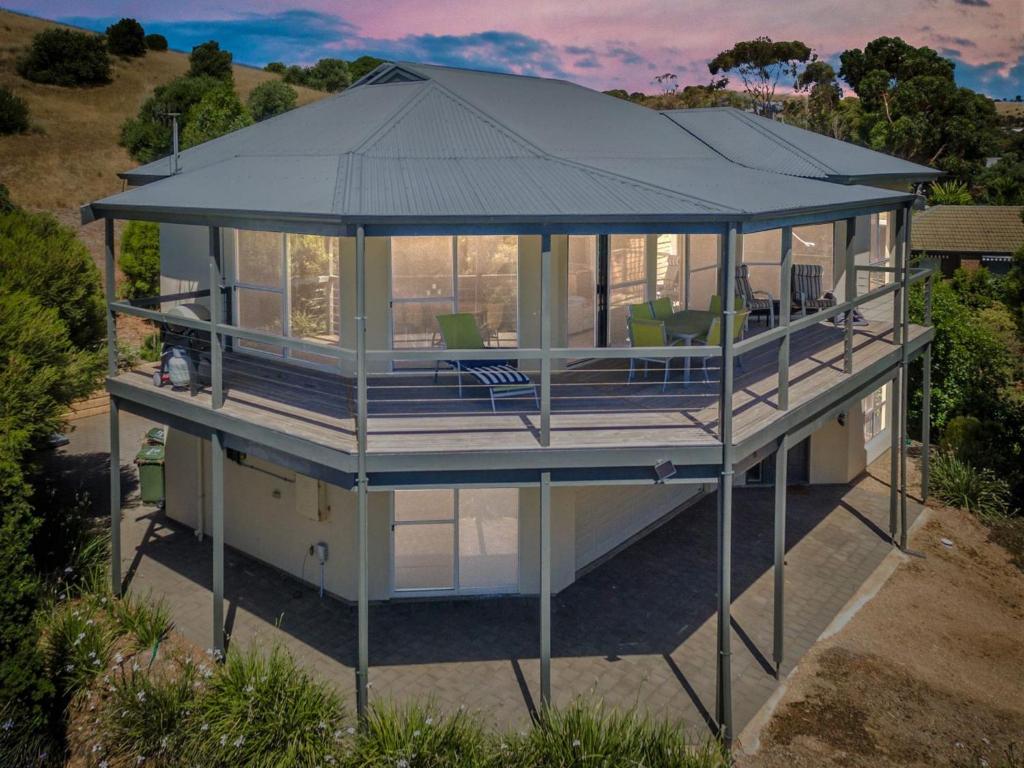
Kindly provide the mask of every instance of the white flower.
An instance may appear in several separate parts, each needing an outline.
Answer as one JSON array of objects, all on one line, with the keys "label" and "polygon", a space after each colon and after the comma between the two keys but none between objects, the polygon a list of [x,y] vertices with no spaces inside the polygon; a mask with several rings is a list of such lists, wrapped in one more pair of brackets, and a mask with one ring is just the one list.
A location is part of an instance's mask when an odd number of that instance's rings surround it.
[{"label": "white flower", "polygon": [[108,761],[104,759],[104,760],[100,761],[98,765],[98,768],[109,768],[109,763]]},{"label": "white flower", "polygon": [[428,717],[425,719],[425,723],[428,727],[429,726],[433,724],[433,719],[432,717]]},{"label": "white flower", "polygon": [[119,665],[123,663],[124,659],[123,655],[121,653],[117,653],[114,658],[115,663]]},{"label": "white flower", "polygon": [[351,726],[350,725],[347,729],[347,733],[350,735],[354,735],[355,733],[355,728]]},{"label": "white flower", "polygon": [[252,693],[254,690],[253,684],[249,684],[245,686],[244,691],[244,692],[248,693]]},{"label": "white flower", "polygon": [[399,759],[396,764],[397,768],[408,768],[408,762],[404,759]]},{"label": "white flower", "polygon": [[141,667],[138,663],[133,661],[132,668],[132,672],[137,672],[141,671]]},{"label": "white flower", "polygon": [[223,734],[220,738],[219,742],[221,746],[227,745],[226,744],[227,740],[227,736]]},{"label": "white flower", "polygon": [[74,671],[74,664],[68,664],[64,667],[67,672],[71,672]]},{"label": "white flower", "polygon": [[136,695],[137,701],[141,702],[145,701],[146,697],[145,691],[144,690],[140,690]]},{"label": "white flower", "polygon": [[412,734],[414,738],[419,737],[421,733],[420,730],[416,729],[418,730],[414,730],[413,734]]},{"label": "white flower", "polygon": [[245,740],[244,736],[239,736],[233,743],[234,748],[238,748],[243,745]]},{"label": "white flower", "polygon": [[204,732],[208,731],[209,727],[208,723],[203,722],[205,723],[201,723],[200,730]]},{"label": "white flower", "polygon": [[136,759],[136,765],[140,765],[145,761],[145,757],[143,756],[138,756]]},{"label": "white flower", "polygon": [[87,620],[86,623],[87,626],[91,626],[95,623],[93,619],[91,618]]},{"label": "white flower", "polygon": [[14,728],[14,724],[13,719],[7,719],[2,725],[3,731],[9,731]]},{"label": "white flower", "polygon": [[572,746],[575,747],[579,747],[582,745],[581,744],[580,740],[576,739],[575,738],[572,742]]},{"label": "white flower", "polygon": [[73,573],[73,568],[69,566],[64,568],[64,572],[65,574],[69,574]]}]

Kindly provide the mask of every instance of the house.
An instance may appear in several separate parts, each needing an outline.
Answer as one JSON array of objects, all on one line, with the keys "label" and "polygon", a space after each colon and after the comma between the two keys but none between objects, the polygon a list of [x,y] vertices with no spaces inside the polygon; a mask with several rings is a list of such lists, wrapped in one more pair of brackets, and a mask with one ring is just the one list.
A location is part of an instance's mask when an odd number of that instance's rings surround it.
[{"label": "house", "polygon": [[995,274],[1005,274],[1010,268],[1014,253],[1024,246],[1024,206],[980,206],[935,205],[916,215],[912,235],[912,252],[936,260],[943,274],[950,277],[957,268],[972,270],[984,266]]},{"label": "house", "polygon": [[[773,482],[776,488],[775,663],[782,661],[782,583],[787,475],[799,482],[846,483],[889,445],[896,478],[903,475],[907,364],[929,350],[933,329],[908,322],[908,285],[931,277],[906,259],[912,181],[936,177],[935,171],[727,109],[662,114],[562,81],[411,64],[385,64],[340,94],[125,173],[131,189],[83,207],[83,221],[106,220],[112,451],[116,453],[121,408],[168,424],[166,514],[213,538],[213,639],[223,648],[223,550],[225,543],[308,581],[308,557],[325,555],[324,589],[358,605],[357,706],[365,708],[369,667],[368,602],[395,598],[516,593],[539,595],[541,698],[550,700],[550,594],[704,494],[717,491],[719,514],[719,692],[716,719],[726,739],[732,736],[729,654],[731,496],[734,483]],[[154,386],[153,366],[117,371],[114,315],[135,315],[192,334],[190,387]],[[114,219],[145,219],[161,223],[162,296],[134,303],[115,300]],[[906,482],[891,485],[891,535],[905,540]],[[762,300],[759,317],[720,297],[749,293]],[[121,589],[119,543],[114,535],[114,585]]]}]

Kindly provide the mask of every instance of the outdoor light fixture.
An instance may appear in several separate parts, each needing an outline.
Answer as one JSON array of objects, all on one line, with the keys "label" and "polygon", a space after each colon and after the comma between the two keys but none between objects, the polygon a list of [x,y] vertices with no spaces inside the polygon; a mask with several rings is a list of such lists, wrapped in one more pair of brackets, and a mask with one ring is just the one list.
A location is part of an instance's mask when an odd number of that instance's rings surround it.
[{"label": "outdoor light fixture", "polygon": [[663,483],[670,478],[676,475],[677,471],[676,468],[672,462],[668,460],[662,460],[654,465],[654,469],[657,483]]}]

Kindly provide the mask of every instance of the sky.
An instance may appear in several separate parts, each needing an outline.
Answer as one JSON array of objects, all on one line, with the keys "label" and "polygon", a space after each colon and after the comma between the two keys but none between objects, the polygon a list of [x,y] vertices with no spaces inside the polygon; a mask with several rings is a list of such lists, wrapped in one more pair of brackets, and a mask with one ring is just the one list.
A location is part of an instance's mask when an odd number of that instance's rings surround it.
[{"label": "sky", "polygon": [[122,16],[137,18],[149,32],[165,34],[172,48],[183,50],[215,38],[242,63],[261,66],[272,60],[309,65],[322,57],[355,58],[361,55],[563,78],[603,90],[614,88],[658,92],[653,77],[668,72],[676,74],[681,85],[709,82],[708,60],[737,41],[765,35],[775,39],[800,39],[838,67],[838,55],[847,48],[860,47],[878,36],[900,36],[915,46],[928,45],[955,61],[957,82],[999,99],[1024,94],[1024,0],[861,0],[832,3],[821,0],[529,0],[304,0],[300,4],[274,0],[148,0],[0,0],[7,8],[100,30]]}]

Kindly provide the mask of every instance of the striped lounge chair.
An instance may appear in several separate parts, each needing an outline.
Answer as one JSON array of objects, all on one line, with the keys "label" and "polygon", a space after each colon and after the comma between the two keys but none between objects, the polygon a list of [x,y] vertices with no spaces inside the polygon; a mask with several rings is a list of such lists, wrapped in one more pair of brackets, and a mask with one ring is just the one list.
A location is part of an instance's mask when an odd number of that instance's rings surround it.
[{"label": "striped lounge chair", "polygon": [[822,293],[822,269],[821,265],[795,264],[792,267],[792,291],[793,309],[800,311],[802,315],[806,315],[809,310],[815,312],[830,308],[836,305],[835,297],[830,293]]},{"label": "striped lounge chair", "polygon": [[[477,383],[487,388],[490,396],[492,411],[496,413],[496,399],[503,397],[531,394],[539,408],[539,399],[536,386],[529,377],[510,364],[508,360],[464,360],[453,359],[444,361],[457,372],[459,397],[462,398],[462,373],[473,376]],[[486,348],[474,316],[468,313],[457,313],[436,316],[446,350],[470,350]],[[440,361],[435,365],[434,382],[437,383]]]},{"label": "striped lounge chair", "polygon": [[741,264],[736,269],[735,279],[736,283],[736,293],[742,297],[745,308],[749,313],[749,317],[762,316],[767,317],[770,328],[775,326],[775,304],[774,297],[767,291],[753,290],[749,276],[749,265]]}]

